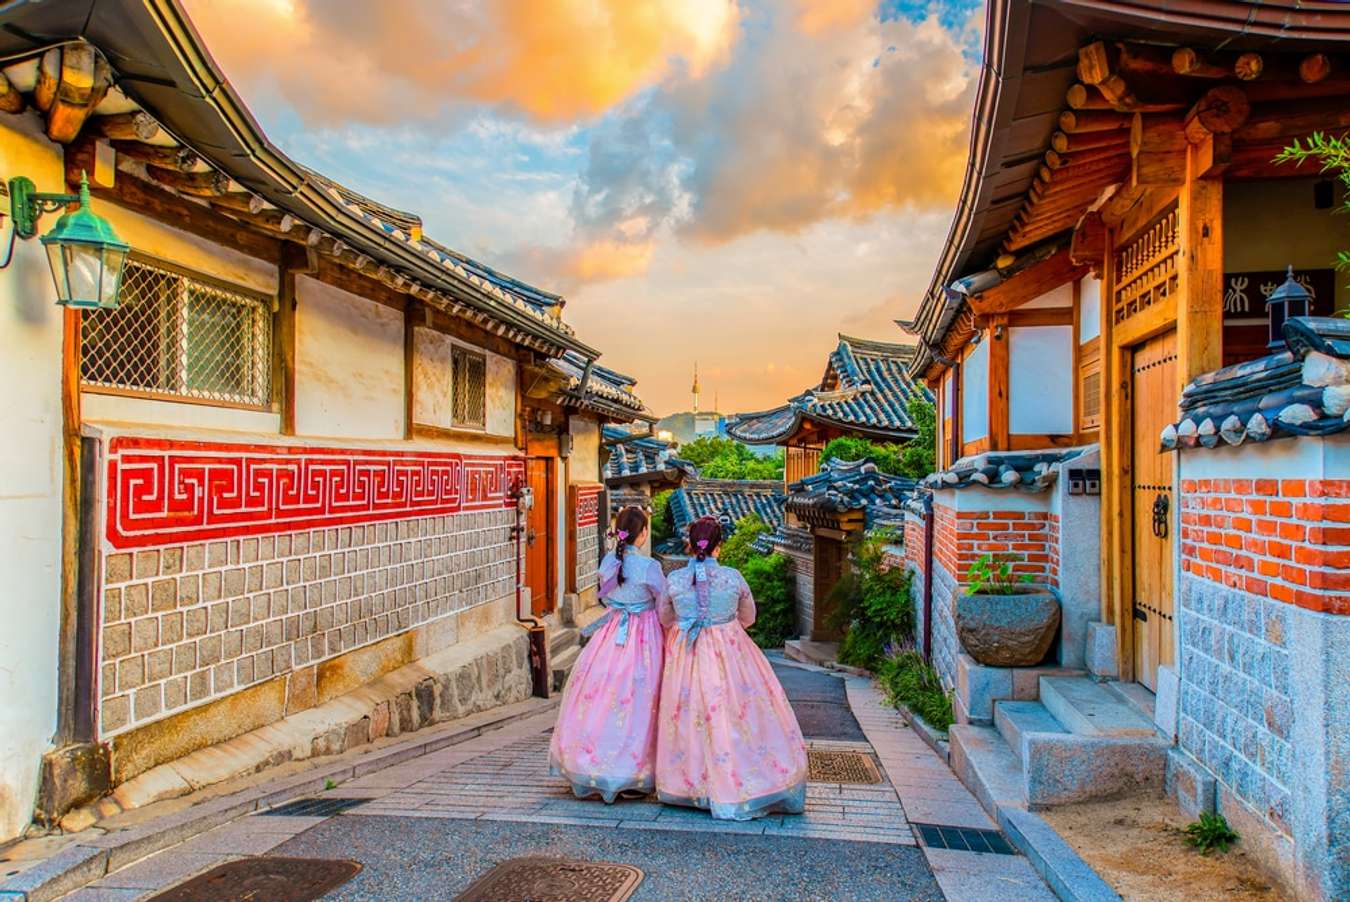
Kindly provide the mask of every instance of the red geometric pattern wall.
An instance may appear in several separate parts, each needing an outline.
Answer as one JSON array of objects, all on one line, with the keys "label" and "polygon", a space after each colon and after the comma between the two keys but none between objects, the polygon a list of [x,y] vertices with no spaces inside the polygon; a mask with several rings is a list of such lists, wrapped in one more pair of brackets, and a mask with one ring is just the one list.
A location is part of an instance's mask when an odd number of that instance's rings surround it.
[{"label": "red geometric pattern wall", "polygon": [[107,470],[107,539],[113,547],[121,549],[505,508],[514,506],[509,494],[512,484],[524,476],[524,458],[435,452],[342,449],[177,441],[117,436],[109,442]]},{"label": "red geometric pattern wall", "polygon": [[593,527],[599,523],[600,496],[604,486],[597,484],[582,484],[576,486],[576,524],[578,528]]}]

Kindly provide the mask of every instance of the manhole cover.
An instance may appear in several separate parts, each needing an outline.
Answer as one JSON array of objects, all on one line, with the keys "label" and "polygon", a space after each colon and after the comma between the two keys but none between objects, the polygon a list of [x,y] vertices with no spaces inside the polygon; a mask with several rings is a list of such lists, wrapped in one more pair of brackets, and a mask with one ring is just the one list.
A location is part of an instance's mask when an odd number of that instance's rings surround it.
[{"label": "manhole cover", "polygon": [[368,802],[368,798],[317,797],[300,799],[257,813],[264,816],[314,816],[325,817],[338,814],[346,810]]},{"label": "manhole cover", "polygon": [[362,869],[362,865],[356,861],[265,857],[255,857],[228,862],[150,898],[149,902],[300,902],[315,900],[352,878]]},{"label": "manhole cover", "polygon": [[810,749],[808,753],[808,781],[820,783],[855,784],[878,784],[882,782],[880,774],[870,755],[855,751],[831,751]]},{"label": "manhole cover", "polygon": [[631,896],[643,878],[643,872],[637,868],[621,864],[536,857],[511,859],[496,866],[456,898],[456,902],[623,902]]}]

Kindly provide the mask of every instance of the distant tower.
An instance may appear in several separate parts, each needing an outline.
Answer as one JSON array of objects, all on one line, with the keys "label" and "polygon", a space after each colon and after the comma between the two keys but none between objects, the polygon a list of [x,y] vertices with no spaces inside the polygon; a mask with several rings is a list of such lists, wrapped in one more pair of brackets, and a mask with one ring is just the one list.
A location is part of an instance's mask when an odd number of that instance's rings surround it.
[{"label": "distant tower", "polygon": [[693,411],[696,415],[699,411],[700,386],[698,376],[697,361],[694,364],[694,375],[692,388],[693,402]]}]

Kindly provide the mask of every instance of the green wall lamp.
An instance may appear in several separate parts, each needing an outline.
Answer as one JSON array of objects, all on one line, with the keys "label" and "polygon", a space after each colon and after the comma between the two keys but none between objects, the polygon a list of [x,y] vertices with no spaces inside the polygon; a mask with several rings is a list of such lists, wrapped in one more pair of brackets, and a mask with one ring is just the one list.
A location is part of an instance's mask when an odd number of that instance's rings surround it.
[{"label": "green wall lamp", "polygon": [[79,203],[78,209],[62,214],[51,231],[39,239],[46,249],[57,290],[58,305],[82,309],[109,309],[117,307],[123,270],[130,246],[119,238],[109,222],[92,211],[87,177],[83,173],[78,194],[45,193],[36,191],[32,180],[22,175],[9,180],[10,207],[15,237],[27,240],[36,236],[39,218],[45,213],[54,212],[72,203]]}]

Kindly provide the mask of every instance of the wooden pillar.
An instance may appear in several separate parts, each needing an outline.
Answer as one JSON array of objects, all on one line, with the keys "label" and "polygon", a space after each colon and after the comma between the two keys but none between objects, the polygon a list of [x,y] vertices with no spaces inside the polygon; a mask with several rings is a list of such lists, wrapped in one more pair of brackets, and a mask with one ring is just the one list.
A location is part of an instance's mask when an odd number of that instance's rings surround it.
[{"label": "wooden pillar", "polygon": [[289,242],[282,245],[278,268],[278,291],[274,335],[274,384],[281,416],[281,435],[296,435],[296,324],[297,310],[296,281],[297,275],[312,271],[306,251],[302,246]]},{"label": "wooden pillar", "polygon": [[79,310],[67,307],[62,309],[62,361],[61,380],[63,437],[62,450],[62,501],[61,617],[59,679],[58,745],[77,739],[75,727],[76,715],[82,704],[77,688],[77,670],[81,650],[78,646],[80,595],[80,545],[83,502],[83,488],[80,432],[81,428],[80,367],[82,315]]},{"label": "wooden pillar", "polygon": [[989,364],[988,413],[989,447],[991,451],[1008,451],[1010,444],[1010,344],[1011,338],[1008,314],[997,314],[989,318]]},{"label": "wooden pillar", "polygon": [[1121,680],[1129,680],[1128,671],[1132,663],[1130,625],[1129,618],[1120,616],[1125,591],[1118,562],[1123,560],[1125,530],[1123,525],[1121,452],[1128,437],[1128,428],[1122,425],[1122,419],[1128,416],[1128,370],[1122,366],[1122,351],[1117,347],[1114,325],[1114,296],[1117,277],[1116,229],[1109,228],[1106,235],[1101,287],[1100,330],[1102,400],[1100,445],[1102,479],[1100,560],[1102,593],[1101,604],[1101,621],[1116,627],[1117,659]]},{"label": "wooden pillar", "polygon": [[1199,147],[1191,146],[1187,158],[1187,176],[1178,199],[1181,232],[1178,266],[1178,296],[1177,315],[1178,393],[1194,377],[1222,367],[1223,203],[1222,179],[1215,177],[1200,177],[1213,172]]}]

